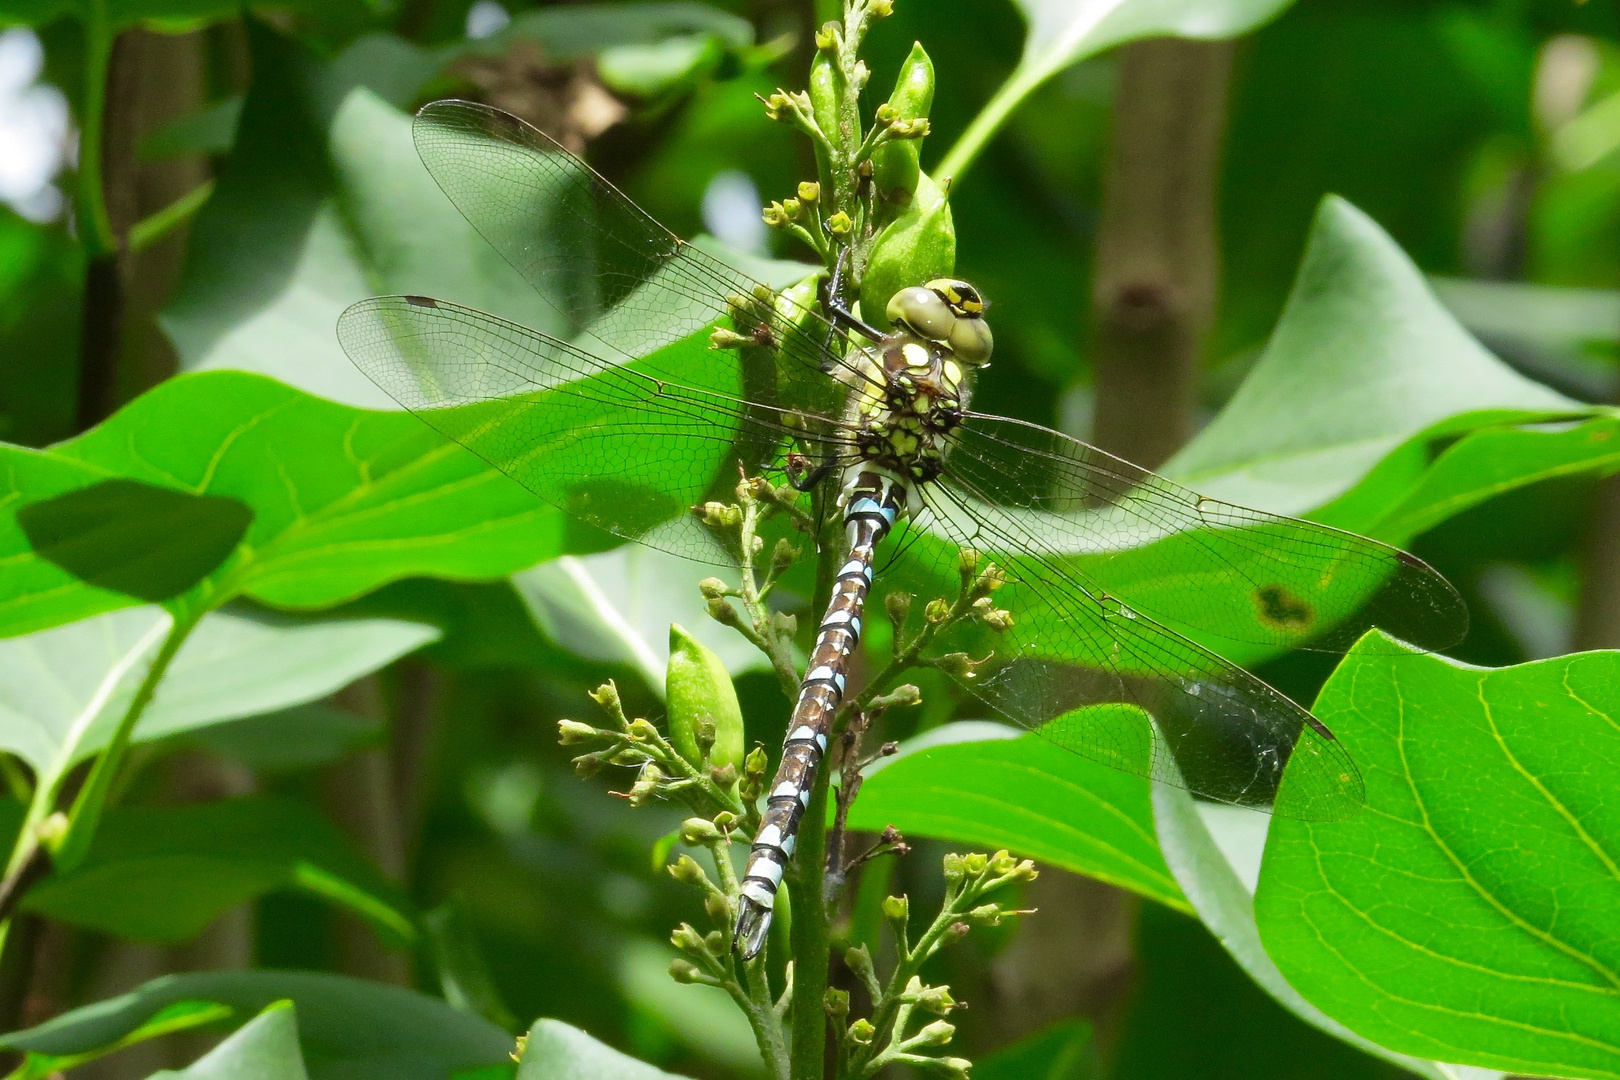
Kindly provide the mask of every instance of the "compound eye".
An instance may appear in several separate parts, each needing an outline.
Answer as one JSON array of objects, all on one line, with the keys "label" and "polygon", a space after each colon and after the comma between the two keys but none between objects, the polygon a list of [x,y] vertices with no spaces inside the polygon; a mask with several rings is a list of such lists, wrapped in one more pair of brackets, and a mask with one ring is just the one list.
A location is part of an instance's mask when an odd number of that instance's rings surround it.
[{"label": "compound eye", "polygon": [[985,309],[985,304],[981,295],[970,283],[957,279],[937,279],[927,283],[925,287],[939,295],[958,317],[981,315]]},{"label": "compound eye", "polygon": [[934,291],[925,287],[915,286],[903,289],[892,297],[886,309],[889,319],[894,322],[903,322],[925,339],[939,341],[947,338],[957,320],[944,299]]},{"label": "compound eye", "polygon": [[990,358],[993,348],[993,337],[988,323],[980,317],[958,318],[950,332],[948,343],[955,355],[965,363],[977,365],[986,363]]}]

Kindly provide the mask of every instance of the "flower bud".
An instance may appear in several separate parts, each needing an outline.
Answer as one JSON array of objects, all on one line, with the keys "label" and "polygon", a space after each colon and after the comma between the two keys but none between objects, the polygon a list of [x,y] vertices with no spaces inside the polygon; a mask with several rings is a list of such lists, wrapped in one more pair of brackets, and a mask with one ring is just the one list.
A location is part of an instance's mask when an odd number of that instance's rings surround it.
[{"label": "flower bud", "polygon": [[967,912],[963,918],[973,926],[995,927],[1000,925],[1006,912],[998,905],[993,903],[976,907]]},{"label": "flower bud", "polygon": [[948,1044],[954,1036],[955,1028],[952,1024],[944,1020],[937,1020],[926,1025],[911,1039],[907,1040],[907,1048],[942,1046]]},{"label": "flower bud", "polygon": [[891,104],[886,102],[878,105],[874,112],[874,123],[880,126],[889,126],[901,119],[899,111]]},{"label": "flower bud", "polygon": [[836,1020],[841,1021],[843,1017],[847,1016],[850,1008],[850,996],[848,992],[837,988],[830,987],[825,991],[824,1000],[824,1007],[826,1012]]},{"label": "flower bud", "polygon": [[819,183],[806,181],[798,184],[797,193],[800,201],[805,204],[814,204],[819,200],[820,188]]},{"label": "flower bud", "polygon": [[1018,864],[1018,860],[1005,849],[1000,849],[989,858],[989,871],[997,876],[1003,876],[1014,870]]},{"label": "flower bud", "polygon": [[573,745],[596,740],[601,738],[603,733],[590,725],[567,719],[558,721],[559,741],[561,745]]},{"label": "flower bud", "polygon": [[711,334],[709,340],[710,347],[718,350],[733,349],[752,344],[753,338],[722,327],[714,330]]},{"label": "flower bud", "polygon": [[1012,628],[1015,622],[1014,616],[1010,611],[1003,609],[994,609],[987,612],[983,618],[984,623],[992,630],[998,633],[1003,633]]},{"label": "flower bud", "polygon": [[677,958],[671,961],[668,971],[672,979],[678,983],[691,984],[699,981],[700,970],[689,961],[683,958]]},{"label": "flower bud", "polygon": [[727,945],[726,936],[722,931],[717,929],[710,932],[704,936],[703,941],[710,953],[717,955],[723,953]]},{"label": "flower bud", "polygon": [[968,1080],[972,1063],[966,1059],[954,1057],[939,1059],[934,1059],[938,1068],[942,1069],[946,1074],[949,1080]]},{"label": "flower bud", "polygon": [[798,548],[785,538],[778,540],[772,551],[770,568],[770,572],[773,577],[778,576],[790,568],[798,555]]},{"label": "flower bud", "polygon": [[970,656],[963,652],[952,652],[939,657],[935,662],[936,666],[951,676],[961,679],[971,678],[975,666]]},{"label": "flower bud", "polygon": [[723,839],[723,834],[711,821],[697,816],[683,821],[680,827],[680,835],[683,842],[692,846],[696,846],[718,842]]},{"label": "flower bud", "polygon": [[870,0],[867,9],[872,18],[876,19],[885,18],[893,14],[893,0]]},{"label": "flower bud", "polygon": [[696,886],[701,886],[707,881],[706,876],[701,866],[690,856],[683,853],[671,864],[667,868],[671,877],[680,883]]},{"label": "flower bud", "polygon": [[736,816],[729,811],[721,811],[714,816],[712,824],[723,833],[728,833],[734,829],[737,821]]},{"label": "flower bud", "polygon": [[800,216],[802,208],[802,204],[796,198],[789,198],[782,201],[779,205],[781,206],[786,217],[790,221],[796,221]]},{"label": "flower bud", "polygon": [[609,680],[590,693],[591,698],[604,709],[611,712],[616,711],[622,707],[615,683]]},{"label": "flower bud", "polygon": [[977,550],[970,548],[961,548],[958,553],[957,568],[959,574],[965,581],[971,581],[977,574],[982,563],[982,556]]},{"label": "flower bud", "polygon": [[701,955],[706,952],[704,938],[689,924],[683,922],[672,932],[670,940],[672,945],[679,950],[691,954]]},{"label": "flower bud", "polygon": [[793,638],[797,632],[797,617],[791,613],[783,612],[774,612],[771,618],[771,624],[773,631],[781,638]]},{"label": "flower bud", "polygon": [[769,768],[769,757],[762,746],[757,745],[748,753],[744,764],[745,774],[750,777],[763,777]]},{"label": "flower bud", "polygon": [[733,915],[727,898],[719,892],[710,892],[705,896],[704,903],[705,911],[711,920],[722,923],[727,923],[731,922]]},{"label": "flower bud", "polygon": [[989,856],[977,852],[968,854],[964,858],[964,865],[968,874],[976,877],[984,875],[989,866]]},{"label": "flower bud", "polygon": [[925,607],[925,620],[931,624],[937,624],[943,622],[950,615],[950,605],[942,599],[936,598],[929,601]]},{"label": "flower bud", "polygon": [[774,228],[782,227],[788,223],[789,217],[785,208],[782,203],[774,201],[762,209],[762,219],[765,224]]},{"label": "flower bud", "polygon": [[722,660],[677,624],[671,623],[669,641],[670,653],[666,674],[666,700],[668,705],[670,741],[683,758],[696,767],[707,759],[712,768],[739,767],[744,753],[744,724],[735,689]]},{"label": "flower bud", "polygon": [[882,909],[885,917],[892,921],[901,922],[906,921],[909,916],[909,908],[907,896],[902,895],[893,895],[883,898]]},{"label": "flower bud", "polygon": [[869,984],[877,979],[874,965],[867,947],[863,944],[849,948],[845,952],[844,957],[846,965],[863,983]]},{"label": "flower bud", "polygon": [[656,740],[658,734],[656,727],[644,718],[636,718],[629,723],[629,734],[632,740],[639,742],[650,742]]},{"label": "flower bud", "polygon": [[953,923],[942,935],[943,945],[949,945],[958,942],[970,933],[970,925],[964,922],[959,921]]},{"label": "flower bud", "polygon": [[851,1042],[862,1046],[870,1044],[875,1034],[875,1029],[871,1022],[863,1018],[855,1021],[848,1027],[848,1036]]},{"label": "flower bud", "polygon": [[705,599],[717,599],[724,598],[730,594],[730,588],[725,581],[716,577],[708,577],[699,582],[699,590]]},{"label": "flower bud", "polygon": [[841,238],[846,236],[852,231],[853,222],[847,213],[841,210],[827,219],[826,224],[827,229],[833,236]]},{"label": "flower bud", "polygon": [[838,23],[829,21],[816,30],[814,37],[815,45],[818,50],[831,50],[836,46],[840,38]]},{"label": "flower bud", "polygon": [[738,768],[731,763],[719,768],[710,768],[710,778],[715,784],[723,789],[731,789],[738,781]]},{"label": "flower bud", "polygon": [[889,591],[884,598],[884,606],[897,635],[904,626],[909,616],[909,612],[914,599],[914,594],[898,591]]},{"label": "flower bud", "polygon": [[965,866],[963,857],[955,853],[947,853],[943,858],[943,875],[947,884],[953,886],[961,882],[965,874]]},{"label": "flower bud", "polygon": [[919,1007],[933,1014],[943,1016],[948,1014],[957,1005],[947,986],[925,987],[916,996],[916,1002]]}]

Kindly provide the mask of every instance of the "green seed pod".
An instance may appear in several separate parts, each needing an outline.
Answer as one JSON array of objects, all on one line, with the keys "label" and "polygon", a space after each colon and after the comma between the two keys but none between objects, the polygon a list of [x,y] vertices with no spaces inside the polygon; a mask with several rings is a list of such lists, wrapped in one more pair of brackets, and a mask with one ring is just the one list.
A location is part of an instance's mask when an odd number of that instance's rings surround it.
[{"label": "green seed pod", "polygon": [[956,243],[953,221],[949,203],[942,190],[925,174],[920,173],[911,205],[876,236],[861,285],[861,305],[864,318],[878,323],[878,329],[887,330],[892,326],[887,315],[888,301],[904,288],[951,275],[954,270]]},{"label": "green seed pod", "polygon": [[[874,171],[873,178],[880,204],[891,214],[902,212],[910,202],[917,188],[920,174],[919,161],[921,142],[920,138],[905,138],[887,142],[875,150],[872,156]],[[886,104],[892,111],[894,123],[904,124],[927,117],[931,107],[935,81],[933,65],[919,42],[901,67],[894,91]]]},{"label": "green seed pod", "polygon": [[671,743],[682,757],[699,767],[704,759],[698,734],[700,725],[713,724],[714,737],[708,760],[712,768],[741,767],[744,754],[744,725],[734,687],[721,659],[677,624],[672,624],[670,632],[670,656],[666,674],[666,697],[669,713],[668,725]]}]

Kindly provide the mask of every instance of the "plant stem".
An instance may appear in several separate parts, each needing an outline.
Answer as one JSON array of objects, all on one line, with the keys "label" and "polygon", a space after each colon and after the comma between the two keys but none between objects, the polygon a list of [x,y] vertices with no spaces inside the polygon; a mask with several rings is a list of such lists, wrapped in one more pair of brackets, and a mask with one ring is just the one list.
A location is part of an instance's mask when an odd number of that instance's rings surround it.
[{"label": "plant stem", "polygon": [[200,619],[199,609],[187,608],[176,614],[168,634],[149,667],[107,747],[101,752],[69,812],[67,831],[51,855],[57,869],[70,870],[79,863],[87,852],[105,806],[107,796],[128,752],[134,729],[150,703],[169,666]]},{"label": "plant stem", "polygon": [[830,956],[830,934],[824,885],[826,858],[826,823],[830,770],[824,763],[817,775],[808,807],[801,819],[795,853],[796,873],[787,881],[793,913],[791,939],[795,973],[792,1001],[792,1080],[824,1080],[826,1065],[827,1022],[824,1007]]}]

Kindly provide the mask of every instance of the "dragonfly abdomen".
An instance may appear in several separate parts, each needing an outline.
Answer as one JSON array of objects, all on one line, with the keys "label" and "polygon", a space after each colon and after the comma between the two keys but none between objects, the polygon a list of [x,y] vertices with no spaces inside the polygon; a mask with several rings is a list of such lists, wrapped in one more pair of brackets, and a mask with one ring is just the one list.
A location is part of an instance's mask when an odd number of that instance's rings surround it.
[{"label": "dragonfly abdomen", "polygon": [[860,637],[863,608],[871,585],[874,551],[891,529],[907,503],[907,485],[881,468],[861,467],[846,488],[845,524],[849,554],[836,579],[825,617],[820,624],[806,674],[789,725],[780,762],[747,864],[735,934],[745,960],[759,953],[769,927],[775,896],[794,848],[800,821],[809,803],[815,778],[828,744],[828,734],[845,689],[849,659]]}]

